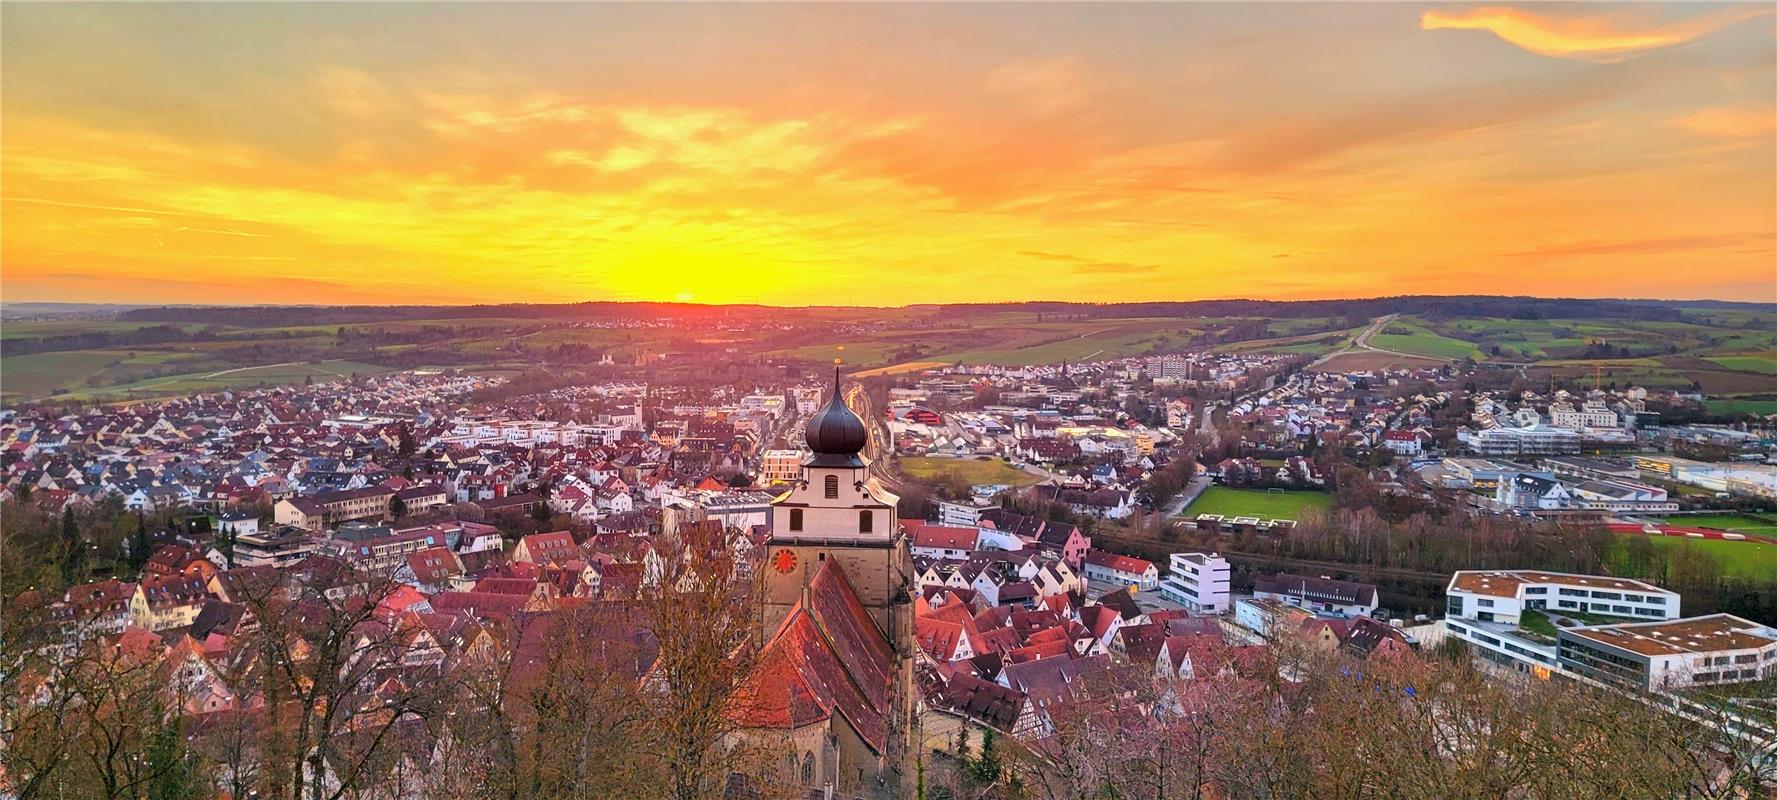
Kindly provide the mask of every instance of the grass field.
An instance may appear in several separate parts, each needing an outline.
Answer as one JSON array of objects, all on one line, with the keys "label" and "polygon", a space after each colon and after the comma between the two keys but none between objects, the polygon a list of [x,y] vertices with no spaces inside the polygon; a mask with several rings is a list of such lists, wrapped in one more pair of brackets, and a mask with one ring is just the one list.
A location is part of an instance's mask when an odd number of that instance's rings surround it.
[{"label": "grass field", "polygon": [[1705,359],[1731,370],[1755,372],[1766,374],[1777,374],[1777,359],[1764,355],[1733,355],[1731,356],[1715,356]]},{"label": "grass field", "polygon": [[889,366],[859,371],[851,374],[851,377],[860,378],[906,373],[949,366],[948,362],[926,361],[915,361]]},{"label": "grass field", "polygon": [[1184,516],[1189,519],[1201,514],[1217,514],[1225,517],[1238,516],[1254,516],[1266,519],[1301,519],[1305,508],[1328,509],[1332,503],[1332,496],[1328,493],[1309,491],[1271,491],[1259,489],[1236,489],[1220,486],[1210,486],[1184,510]]},{"label": "grass field", "polygon": [[1486,357],[1473,343],[1444,336],[1434,332],[1421,323],[1403,319],[1394,321],[1367,341],[1371,347],[1407,354],[1454,360],[1470,357],[1480,361]]},{"label": "grass field", "polygon": [[964,349],[936,354],[929,360],[957,363],[1014,366],[1128,357],[1150,352],[1180,349],[1199,328],[1184,320],[1139,320],[1099,320],[1071,322],[1044,332],[1040,339],[1027,345],[1011,347],[1001,346]]},{"label": "grass field", "polygon": [[[1653,536],[1647,537],[1658,550],[1667,551],[1681,547],[1692,547],[1714,556],[1721,565],[1724,574],[1759,580],[1777,580],[1777,546],[1757,542],[1702,539],[1680,537]],[[1638,536],[1638,533],[1618,536],[1618,541],[1607,556],[1607,563],[1620,566],[1624,557],[1623,542],[1629,536]]]},{"label": "grass field", "polygon": [[1707,410],[1714,414],[1749,414],[1762,416],[1772,414],[1777,414],[1777,399],[1768,400],[1720,399],[1707,399],[1705,403]]},{"label": "grass field", "polygon": [[1666,517],[1663,521],[1675,526],[1709,528],[1739,533],[1768,535],[1777,536],[1777,520],[1753,515],[1719,514],[1701,514]]},{"label": "grass field", "polygon": [[901,473],[923,481],[933,482],[940,481],[953,474],[960,475],[971,485],[984,484],[1003,484],[1017,486],[1032,485],[1040,481],[1038,477],[1018,469],[1003,461],[996,459],[982,460],[927,457],[901,457],[898,462]]}]

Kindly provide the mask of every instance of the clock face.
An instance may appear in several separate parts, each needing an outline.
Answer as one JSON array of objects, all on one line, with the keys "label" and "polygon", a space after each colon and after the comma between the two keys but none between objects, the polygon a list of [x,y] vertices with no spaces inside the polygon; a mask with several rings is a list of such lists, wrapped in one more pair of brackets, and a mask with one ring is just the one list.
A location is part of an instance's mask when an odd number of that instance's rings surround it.
[{"label": "clock face", "polygon": [[789,549],[781,549],[774,553],[771,559],[772,567],[779,573],[788,573],[795,569],[797,562],[797,555]]}]

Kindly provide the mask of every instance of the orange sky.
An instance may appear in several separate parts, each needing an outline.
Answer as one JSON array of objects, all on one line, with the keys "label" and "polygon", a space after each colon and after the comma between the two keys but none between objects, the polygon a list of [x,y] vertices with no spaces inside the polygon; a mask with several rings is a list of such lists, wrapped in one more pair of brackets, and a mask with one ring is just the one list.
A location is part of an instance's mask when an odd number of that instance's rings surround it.
[{"label": "orange sky", "polygon": [[1777,39],[1770,5],[1058,4],[1027,5],[507,4],[9,4],[3,6],[0,84],[0,300],[264,303],[551,302],[608,299],[880,305],[1037,299],[1118,301],[1457,293],[1777,300]]}]

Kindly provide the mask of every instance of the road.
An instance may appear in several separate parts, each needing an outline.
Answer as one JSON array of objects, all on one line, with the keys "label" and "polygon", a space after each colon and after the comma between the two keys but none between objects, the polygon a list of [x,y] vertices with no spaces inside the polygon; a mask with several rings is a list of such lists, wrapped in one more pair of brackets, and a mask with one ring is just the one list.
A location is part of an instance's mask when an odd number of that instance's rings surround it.
[{"label": "road", "polygon": [[1184,509],[1212,484],[1211,479],[1200,474],[1193,477],[1187,485],[1163,510],[1166,517],[1176,517],[1183,513]]},{"label": "road", "polygon": [[1400,314],[1389,314],[1376,319],[1363,331],[1356,336],[1351,343],[1340,349],[1324,355],[1310,364],[1310,368],[1320,365],[1338,356],[1354,352],[1375,352],[1409,358],[1427,358],[1422,356],[1375,347],[1369,344],[1371,338],[1382,331],[1390,323],[1397,319]]}]

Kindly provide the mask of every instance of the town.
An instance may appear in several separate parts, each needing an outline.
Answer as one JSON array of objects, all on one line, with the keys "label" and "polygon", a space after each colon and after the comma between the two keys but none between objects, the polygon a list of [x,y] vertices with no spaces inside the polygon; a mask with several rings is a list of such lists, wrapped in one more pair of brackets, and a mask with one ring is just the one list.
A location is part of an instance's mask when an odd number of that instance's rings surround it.
[{"label": "town", "polygon": [[[1772,787],[1777,657],[1777,428],[1700,422],[1696,394],[1572,380],[1533,386],[1520,374],[1459,363],[1345,370],[1295,354],[1191,351],[1023,366],[936,365],[907,371],[856,370],[714,385],[627,379],[526,388],[522,379],[434,369],[117,404],[16,406],[0,413],[5,474],[9,737],[4,775],[10,796],[52,796],[41,782],[80,770],[105,797],[174,777],[226,797],[317,791],[366,797],[453,796],[494,781],[525,797],[589,778],[556,747],[591,748],[609,769],[598,785],[787,796],[861,797],[992,791],[1074,796],[1177,780],[1189,796],[1259,796],[1238,773],[1244,757],[1336,758],[1302,743],[1268,754],[1259,709],[1315,696],[1315,714],[1415,714],[1409,707],[1360,710],[1329,675],[1363,674],[1410,697],[1452,682],[1480,680],[1465,696],[1440,695],[1441,714],[1480,714],[1488,703],[1631,720],[1680,753],[1707,746],[1706,765],[1641,776],[1605,796],[1654,796],[1670,786],[1706,786],[1749,797]],[[59,727],[139,739],[158,766],[119,763],[54,736]],[[635,750],[663,730],[689,730],[662,763]],[[525,755],[460,754],[498,744],[543,748]],[[1304,766],[1296,796],[1325,779]]]}]

